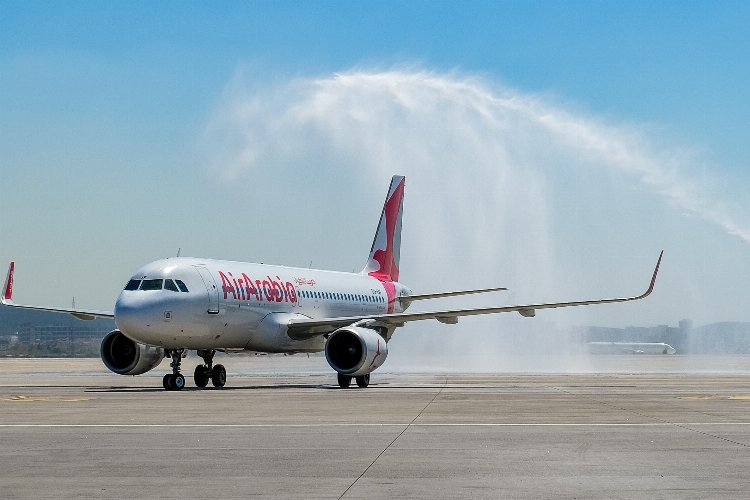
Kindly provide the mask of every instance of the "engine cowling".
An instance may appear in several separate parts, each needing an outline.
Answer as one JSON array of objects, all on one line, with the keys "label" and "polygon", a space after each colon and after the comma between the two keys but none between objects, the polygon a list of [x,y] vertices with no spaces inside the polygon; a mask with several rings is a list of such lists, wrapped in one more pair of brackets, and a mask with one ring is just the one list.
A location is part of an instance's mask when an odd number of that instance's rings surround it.
[{"label": "engine cowling", "polygon": [[158,366],[165,357],[165,352],[162,348],[143,345],[136,342],[124,335],[118,330],[114,330],[103,338],[100,347],[101,358],[108,369],[118,374],[125,375],[138,375],[146,372]]},{"label": "engine cowling", "polygon": [[348,376],[362,376],[370,373],[382,365],[386,358],[388,350],[385,339],[374,330],[360,327],[346,327],[334,331],[329,337],[325,346],[326,359],[331,367],[340,374]]}]

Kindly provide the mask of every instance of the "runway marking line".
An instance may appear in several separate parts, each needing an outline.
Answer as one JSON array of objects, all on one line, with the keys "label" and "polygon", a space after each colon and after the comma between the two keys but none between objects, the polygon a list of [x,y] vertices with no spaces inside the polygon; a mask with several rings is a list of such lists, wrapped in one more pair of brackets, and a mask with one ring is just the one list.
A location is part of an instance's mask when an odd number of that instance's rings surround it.
[{"label": "runway marking line", "polygon": [[79,402],[88,401],[92,398],[81,397],[77,398],[63,398],[65,399],[46,397],[48,396],[32,396],[18,395],[16,396],[5,397],[1,399],[1,401],[18,402],[57,402],[55,403],[64,402]]},{"label": "runway marking line", "polygon": [[679,397],[679,399],[686,400],[732,400],[743,401],[750,400],[750,395],[733,395],[729,396],[707,395],[693,395],[689,396],[685,396]]},{"label": "runway marking line", "polygon": [[[409,425],[407,421],[403,423],[337,423],[293,424],[0,424],[0,428],[307,428],[366,427],[403,427]],[[661,427],[684,426],[750,426],[750,422],[684,422],[662,423],[658,422],[642,423],[568,423],[561,423],[413,423],[410,427]]]}]

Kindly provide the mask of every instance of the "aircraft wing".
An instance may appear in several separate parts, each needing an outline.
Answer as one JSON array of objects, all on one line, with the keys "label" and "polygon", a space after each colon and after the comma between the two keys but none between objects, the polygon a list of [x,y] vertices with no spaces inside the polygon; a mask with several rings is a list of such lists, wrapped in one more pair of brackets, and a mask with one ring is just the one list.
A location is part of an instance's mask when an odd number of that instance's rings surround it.
[{"label": "aircraft wing", "polygon": [[110,318],[114,318],[114,313],[109,311],[84,310],[69,308],[59,308],[23,305],[14,303],[12,299],[14,268],[14,262],[11,261],[3,290],[3,294],[0,297],[0,303],[5,306],[22,308],[25,309],[63,313],[67,313],[83,320],[92,320],[97,317]]},{"label": "aircraft wing", "polygon": [[643,299],[653,292],[663,254],[663,250],[659,257],[647,290],[639,296],[564,302],[504,306],[484,308],[446,310],[430,312],[398,313],[334,318],[312,319],[297,319],[291,320],[288,326],[288,335],[292,338],[300,340],[323,334],[330,333],[339,328],[368,320],[396,327],[401,326],[408,322],[434,319],[443,323],[452,324],[458,323],[458,317],[511,312],[517,312],[526,317],[534,317],[537,310],[623,302]]},{"label": "aircraft wing", "polygon": [[504,287],[497,287],[495,288],[490,288],[469,290],[437,293],[412,295],[399,297],[398,299],[404,306],[408,306],[411,302],[415,301],[440,298],[444,298],[465,295],[476,294],[500,291],[504,291],[508,289]]}]

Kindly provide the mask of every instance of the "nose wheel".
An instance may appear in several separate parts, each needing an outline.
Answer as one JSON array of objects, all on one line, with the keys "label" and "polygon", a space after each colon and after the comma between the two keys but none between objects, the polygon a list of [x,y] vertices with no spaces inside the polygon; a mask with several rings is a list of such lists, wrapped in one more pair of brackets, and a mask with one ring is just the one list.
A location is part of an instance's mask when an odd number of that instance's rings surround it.
[{"label": "nose wheel", "polygon": [[176,349],[169,352],[172,359],[170,366],[172,367],[172,373],[164,376],[163,381],[163,385],[166,390],[182,390],[185,385],[185,378],[180,372],[181,359],[185,354],[184,349]]},{"label": "nose wheel", "polygon": [[164,376],[163,381],[163,385],[166,390],[180,390],[184,388],[185,384],[185,379],[183,375],[178,373],[179,374],[168,374]]}]

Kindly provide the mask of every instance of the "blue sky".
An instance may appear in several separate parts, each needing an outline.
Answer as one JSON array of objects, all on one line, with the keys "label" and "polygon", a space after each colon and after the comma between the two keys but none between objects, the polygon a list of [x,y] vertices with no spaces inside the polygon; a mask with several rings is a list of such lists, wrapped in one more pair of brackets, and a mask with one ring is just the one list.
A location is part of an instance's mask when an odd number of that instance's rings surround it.
[{"label": "blue sky", "polygon": [[[750,4],[744,2],[64,2],[5,1],[0,3],[0,167],[3,211],[0,214],[0,263],[18,260],[17,294],[26,303],[69,304],[71,294],[78,304],[109,309],[125,279],[140,265],[183,249],[185,254],[351,270],[360,266],[389,176],[369,169],[376,194],[340,194],[353,190],[348,178],[331,174],[329,166],[345,156],[351,162],[366,151],[342,151],[331,136],[311,140],[312,133],[280,122],[278,135],[308,152],[294,151],[296,171],[274,161],[287,150],[259,131],[273,156],[264,170],[226,177],[219,160],[231,157],[220,143],[229,136],[234,141],[257,140],[235,135],[231,126],[262,127],[290,109],[265,104],[297,98],[290,89],[299,80],[305,92],[316,92],[313,80],[357,72],[426,71],[452,81],[477,78],[483,82],[481,89],[502,94],[505,88],[526,98],[543,100],[545,108],[628,135],[634,129],[653,158],[687,157],[685,164],[658,171],[665,177],[676,169],[705,199],[697,208],[674,198],[677,189],[672,178],[652,184],[642,174],[623,173],[620,166],[602,175],[585,193],[590,204],[571,208],[587,214],[608,201],[601,193],[611,191],[620,201],[626,232],[633,239],[645,227],[649,235],[642,259],[634,259],[634,269],[648,269],[662,242],[657,241],[662,226],[675,233],[667,239],[675,267],[697,269],[692,284],[720,275],[713,284],[718,313],[699,314],[698,320],[750,319],[737,295],[738,282],[726,281],[745,268],[748,243],[727,233],[727,226],[745,224],[742,215],[750,213],[744,187],[750,179],[747,131],[750,124]],[[535,222],[544,229],[543,239],[561,252],[561,266],[585,266],[573,249],[595,247],[595,235],[544,216]],[[271,201],[283,188],[296,198],[302,191],[318,193],[299,213],[260,216],[247,208],[247,198]],[[574,190],[587,175],[554,173],[551,165],[539,166],[535,193]],[[679,311],[665,291],[662,318],[656,312],[642,316],[645,322],[672,323],[691,311]],[[542,299],[570,298],[570,293],[610,292],[596,287],[597,282],[544,291]],[[224,118],[243,103],[265,101],[250,123]],[[635,199],[653,205],[663,218],[624,208]],[[344,245],[328,235],[334,219],[352,235]],[[575,204],[562,194],[552,195],[550,211]],[[345,215],[329,201],[341,198],[363,223]],[[629,256],[609,248],[604,269]],[[468,276],[454,287],[475,286],[482,273]],[[695,231],[699,244],[680,240],[677,226],[685,235]],[[640,286],[640,279],[613,287],[614,292]],[[653,198],[630,198],[628,193],[653,192]],[[720,225],[727,214],[740,214],[731,224]],[[635,175],[630,185],[617,176]],[[714,262],[721,261],[722,271],[713,273]],[[616,242],[617,234],[599,236]],[[674,281],[674,291],[687,288]],[[577,235],[566,241],[560,233]]]}]

